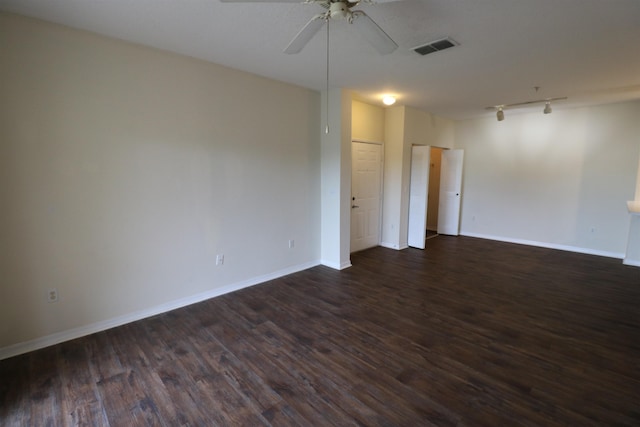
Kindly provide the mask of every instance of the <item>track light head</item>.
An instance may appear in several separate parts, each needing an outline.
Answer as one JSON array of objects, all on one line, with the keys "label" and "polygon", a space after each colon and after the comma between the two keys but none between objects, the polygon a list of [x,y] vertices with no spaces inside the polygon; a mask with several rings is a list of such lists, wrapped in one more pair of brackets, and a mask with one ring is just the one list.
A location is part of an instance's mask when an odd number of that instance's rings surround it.
[{"label": "track light head", "polygon": [[504,117],[504,112],[502,107],[499,107],[497,113],[496,112],[497,120],[499,121],[503,121],[505,116]]},{"label": "track light head", "polygon": [[543,111],[544,114],[550,114],[552,111],[552,109],[550,105],[550,101],[546,101],[544,110]]}]

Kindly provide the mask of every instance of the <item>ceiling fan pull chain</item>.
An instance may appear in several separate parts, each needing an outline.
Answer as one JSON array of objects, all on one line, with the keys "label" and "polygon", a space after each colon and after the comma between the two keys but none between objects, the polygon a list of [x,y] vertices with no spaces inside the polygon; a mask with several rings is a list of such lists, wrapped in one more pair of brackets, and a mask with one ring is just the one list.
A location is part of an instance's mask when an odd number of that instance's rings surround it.
[{"label": "ceiling fan pull chain", "polygon": [[326,21],[327,30],[326,39],[326,124],[325,133],[328,134],[329,132],[329,19],[327,16]]}]

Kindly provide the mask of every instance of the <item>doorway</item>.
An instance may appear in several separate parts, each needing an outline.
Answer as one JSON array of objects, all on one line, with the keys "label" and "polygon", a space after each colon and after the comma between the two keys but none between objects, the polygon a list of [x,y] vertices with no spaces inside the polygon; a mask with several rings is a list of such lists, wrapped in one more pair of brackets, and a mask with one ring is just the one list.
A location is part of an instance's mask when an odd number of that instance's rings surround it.
[{"label": "doorway", "polygon": [[409,201],[408,245],[412,247],[424,249],[426,239],[437,234],[458,235],[459,231],[463,150],[457,150],[426,146],[412,146],[411,179]]},{"label": "doorway", "polygon": [[437,235],[438,225],[438,215],[439,207],[440,187],[441,161],[443,148],[437,147],[430,147],[429,178],[427,208],[427,223],[426,227],[427,233],[427,238],[434,237]]},{"label": "doorway", "polygon": [[382,192],[382,144],[375,143],[352,141],[352,150],[351,233],[351,253],[379,245],[380,239],[380,229],[381,223],[380,219]]}]

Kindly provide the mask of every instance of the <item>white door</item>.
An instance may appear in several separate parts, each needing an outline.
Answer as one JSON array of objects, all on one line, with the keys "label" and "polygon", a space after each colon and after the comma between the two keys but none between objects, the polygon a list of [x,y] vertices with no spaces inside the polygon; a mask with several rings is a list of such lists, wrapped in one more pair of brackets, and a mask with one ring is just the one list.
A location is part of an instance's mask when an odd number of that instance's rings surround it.
[{"label": "white door", "polygon": [[430,146],[412,146],[411,168],[409,206],[408,239],[409,246],[421,249],[425,248],[427,213],[427,206],[429,182]]},{"label": "white door", "polygon": [[441,164],[441,178],[438,219],[438,234],[455,235],[459,235],[459,225],[461,194],[462,178],[463,156],[463,150],[443,150]]},{"label": "white door", "polygon": [[380,232],[380,211],[382,167],[382,146],[377,144],[352,142],[352,192],[351,215],[351,252],[357,251],[378,245]]}]

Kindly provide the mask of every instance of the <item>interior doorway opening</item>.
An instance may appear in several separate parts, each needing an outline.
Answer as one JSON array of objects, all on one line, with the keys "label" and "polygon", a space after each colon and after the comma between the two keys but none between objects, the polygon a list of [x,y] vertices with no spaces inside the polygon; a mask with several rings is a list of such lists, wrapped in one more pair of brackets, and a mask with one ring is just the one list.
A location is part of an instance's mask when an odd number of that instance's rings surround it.
[{"label": "interior doorway opening", "polygon": [[427,215],[426,238],[428,239],[437,236],[438,224],[438,213],[440,193],[440,185],[441,163],[443,148],[437,147],[431,147],[430,150],[429,173],[429,180],[427,206]]},{"label": "interior doorway opening", "polygon": [[[463,150],[449,149],[427,146],[414,145],[412,149],[411,162],[411,173],[409,205],[408,246],[424,250],[427,238],[440,234],[458,235],[459,229]],[[430,223],[428,219],[429,209],[431,214]]]}]

